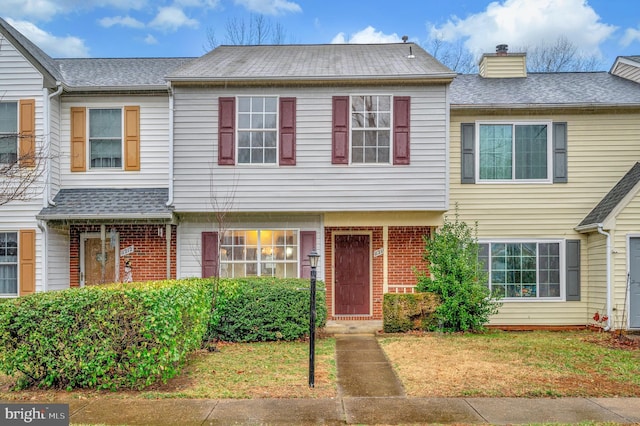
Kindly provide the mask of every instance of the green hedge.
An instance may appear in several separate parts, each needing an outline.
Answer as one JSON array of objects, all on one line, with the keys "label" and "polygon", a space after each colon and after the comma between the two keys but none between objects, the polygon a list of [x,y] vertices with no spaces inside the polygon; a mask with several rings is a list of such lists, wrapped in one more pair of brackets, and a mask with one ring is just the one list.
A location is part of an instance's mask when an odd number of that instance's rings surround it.
[{"label": "green hedge", "polygon": [[405,332],[413,330],[428,330],[433,328],[435,320],[434,314],[439,302],[437,296],[431,293],[397,294],[388,293],[384,295],[383,310],[383,330],[388,333]]},{"label": "green hedge", "polygon": [[188,353],[200,347],[209,320],[211,293],[211,280],[191,279],[186,280],[98,286],[54,292],[40,293],[15,299],[3,304],[0,313],[0,369],[6,374],[22,373],[18,385],[61,388],[95,388],[99,389],[142,388],[159,380],[165,380],[175,376]]},{"label": "green hedge", "polygon": [[[301,338],[309,332],[309,315],[310,281],[303,279],[247,278],[239,279],[224,279],[219,282],[216,305],[208,333],[211,337],[222,341],[239,342],[294,340]],[[316,308],[317,314],[316,327],[324,327],[327,314],[325,300],[324,284],[319,281],[317,288]]]}]

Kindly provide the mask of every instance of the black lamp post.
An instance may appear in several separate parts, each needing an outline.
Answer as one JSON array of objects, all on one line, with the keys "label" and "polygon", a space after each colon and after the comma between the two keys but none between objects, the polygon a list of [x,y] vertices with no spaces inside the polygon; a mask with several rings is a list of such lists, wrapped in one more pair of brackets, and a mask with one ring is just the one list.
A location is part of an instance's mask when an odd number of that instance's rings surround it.
[{"label": "black lamp post", "polygon": [[315,343],[316,309],[316,270],[320,256],[316,249],[313,249],[312,252],[308,255],[311,268],[310,275],[310,312],[309,335],[310,342],[309,357],[309,387],[314,389],[315,382]]}]

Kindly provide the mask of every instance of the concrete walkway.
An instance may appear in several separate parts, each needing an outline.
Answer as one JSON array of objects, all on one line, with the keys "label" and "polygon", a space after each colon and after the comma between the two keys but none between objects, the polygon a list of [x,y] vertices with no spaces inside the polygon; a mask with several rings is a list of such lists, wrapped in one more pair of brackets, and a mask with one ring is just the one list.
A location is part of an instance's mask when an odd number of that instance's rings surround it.
[{"label": "concrete walkway", "polygon": [[374,335],[356,335],[336,335],[336,359],[338,374],[338,397],[330,399],[266,399],[244,400],[186,400],[182,399],[144,400],[93,399],[69,401],[71,423],[121,425],[280,425],[409,424],[478,424],[573,423],[589,421],[625,423],[640,423],[640,398],[535,398],[407,398],[401,384],[387,360]]}]

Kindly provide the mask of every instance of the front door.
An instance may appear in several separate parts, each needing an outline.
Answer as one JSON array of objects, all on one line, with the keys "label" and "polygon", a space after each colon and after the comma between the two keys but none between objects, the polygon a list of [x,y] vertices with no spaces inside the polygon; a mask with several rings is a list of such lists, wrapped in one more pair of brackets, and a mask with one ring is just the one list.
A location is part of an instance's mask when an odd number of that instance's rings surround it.
[{"label": "front door", "polygon": [[81,286],[117,282],[117,266],[118,260],[116,256],[118,255],[117,244],[111,244],[110,239],[106,239],[105,244],[105,252],[104,257],[102,251],[102,241],[99,234],[95,235],[91,234],[84,234],[81,238],[81,257],[80,261],[81,271]]},{"label": "front door", "polygon": [[335,315],[370,315],[370,235],[335,235]]},{"label": "front door", "polygon": [[629,308],[630,328],[640,328],[640,237],[634,237],[629,239]]}]

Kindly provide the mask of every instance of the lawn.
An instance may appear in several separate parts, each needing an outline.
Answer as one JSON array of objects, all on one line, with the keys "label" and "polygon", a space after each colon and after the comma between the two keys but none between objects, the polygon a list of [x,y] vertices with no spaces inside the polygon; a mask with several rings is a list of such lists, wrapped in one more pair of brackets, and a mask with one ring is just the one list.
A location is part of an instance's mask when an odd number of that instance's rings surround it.
[{"label": "lawn", "polygon": [[622,344],[610,334],[587,331],[579,332],[505,332],[493,331],[486,334],[444,334],[436,333],[383,337],[380,342],[403,384],[408,395],[414,397],[458,397],[463,396],[488,397],[587,397],[640,396],[640,351],[637,346]]},{"label": "lawn", "polygon": [[[640,396],[640,348],[617,344],[610,334],[590,332],[503,332],[493,331],[486,334],[434,334],[381,335],[379,341],[411,397],[487,397]],[[117,398],[335,398],[337,394],[334,338],[323,338],[316,341],[316,388],[308,389],[308,342],[292,342],[240,344],[220,344],[217,352],[200,351],[192,355],[180,376],[142,391],[102,392],[80,390],[71,392],[35,390],[11,391],[12,378],[0,374],[0,399],[47,400],[102,397]]]}]

